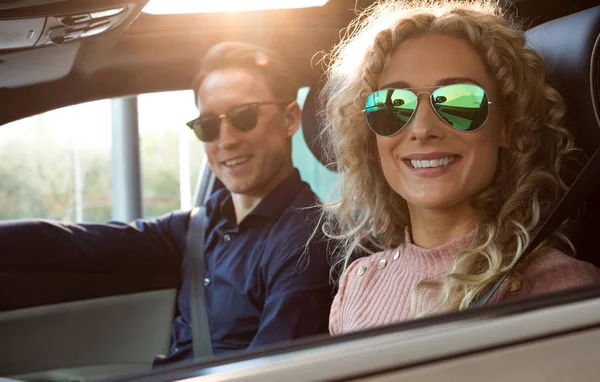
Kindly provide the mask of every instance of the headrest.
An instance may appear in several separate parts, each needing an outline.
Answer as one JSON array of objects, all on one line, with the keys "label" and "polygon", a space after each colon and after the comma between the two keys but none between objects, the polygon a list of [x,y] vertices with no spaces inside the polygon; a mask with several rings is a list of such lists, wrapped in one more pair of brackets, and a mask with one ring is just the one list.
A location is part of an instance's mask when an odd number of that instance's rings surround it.
[{"label": "headrest", "polygon": [[577,144],[590,156],[600,143],[600,120],[599,116],[600,88],[600,49],[599,45],[600,23],[600,5],[583,11],[548,22],[531,29],[526,32],[528,46],[542,56],[548,72],[548,80],[561,94],[565,100],[567,108],[566,122],[576,138]]},{"label": "headrest", "polygon": [[327,163],[324,148],[322,145],[322,141],[319,137],[322,128],[318,121],[316,114],[317,112],[317,102],[316,98],[318,93],[319,88],[316,83],[315,86],[311,86],[306,98],[303,108],[302,115],[302,129],[305,141],[313,154],[322,164],[332,170],[336,168]]}]

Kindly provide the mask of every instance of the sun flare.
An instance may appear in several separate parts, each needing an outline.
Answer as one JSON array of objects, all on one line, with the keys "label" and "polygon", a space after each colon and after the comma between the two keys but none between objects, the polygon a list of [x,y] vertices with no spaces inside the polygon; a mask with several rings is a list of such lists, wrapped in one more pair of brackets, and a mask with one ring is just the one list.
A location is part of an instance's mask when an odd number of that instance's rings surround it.
[{"label": "sun flare", "polygon": [[145,7],[143,12],[153,14],[171,14],[194,13],[232,12],[256,10],[301,8],[310,7],[323,6],[328,0],[256,0],[251,1],[245,0],[198,1],[186,0],[150,0]]}]

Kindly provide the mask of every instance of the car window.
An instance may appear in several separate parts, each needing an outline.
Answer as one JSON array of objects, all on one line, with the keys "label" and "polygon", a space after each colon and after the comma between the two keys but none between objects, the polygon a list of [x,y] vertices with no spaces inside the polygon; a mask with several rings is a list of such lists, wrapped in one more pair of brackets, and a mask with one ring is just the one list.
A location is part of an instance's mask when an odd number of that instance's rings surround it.
[{"label": "car window", "polygon": [[198,111],[194,103],[193,90],[145,94],[138,96],[139,125],[140,129],[140,149],[142,180],[143,208],[144,217],[154,217],[178,209],[189,209],[192,205],[192,197],[204,154],[204,148],[185,123],[197,117]]},{"label": "car window", "polygon": [[[34,217],[71,221],[103,222],[112,219],[111,167],[112,163],[111,100],[107,99],[62,108],[30,117],[4,125],[0,131],[0,198],[3,202],[0,219],[8,219]],[[204,153],[203,147],[184,124],[197,114],[193,101],[193,91],[175,91],[140,95],[138,99],[139,140],[141,172],[143,217],[153,217],[177,209],[190,207],[194,188]]]},{"label": "car window", "polygon": [[[112,162],[111,99],[105,99],[71,106],[43,113],[4,125],[0,133],[0,194],[7,203],[0,213],[0,219],[9,219],[33,217],[72,221],[105,222],[113,217],[111,171]],[[192,197],[204,154],[203,147],[185,126],[185,122],[195,117],[197,110],[193,102],[193,92],[189,90],[146,94],[137,96],[139,125],[143,218],[154,217],[179,208],[188,209],[192,204]],[[313,155],[306,143],[301,128],[293,137],[293,160],[302,177],[312,188],[322,201],[326,201],[338,178],[336,173],[324,167]],[[299,90],[297,100],[302,108],[309,90],[308,86]]]}]

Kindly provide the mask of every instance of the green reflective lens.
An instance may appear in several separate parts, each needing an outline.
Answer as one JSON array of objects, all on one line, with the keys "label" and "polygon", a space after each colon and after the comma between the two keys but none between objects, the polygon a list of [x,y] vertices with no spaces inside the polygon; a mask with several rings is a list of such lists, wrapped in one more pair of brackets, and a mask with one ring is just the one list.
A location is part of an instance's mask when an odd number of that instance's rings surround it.
[{"label": "green reflective lens", "polygon": [[[431,94],[431,103],[437,115],[450,126],[461,131],[473,131],[481,127],[487,119],[488,113],[488,99],[484,90],[479,86],[472,84],[456,84],[437,88]],[[367,121],[371,129],[376,133],[383,136],[390,136],[396,134],[408,123],[417,107],[418,98],[416,93],[408,89],[383,89],[373,93],[367,98],[365,110]]]},{"label": "green reflective lens", "polygon": [[460,131],[472,131],[477,129],[483,125],[487,118],[488,114],[488,100],[485,92],[480,86],[469,84],[457,84],[438,88],[432,92],[431,100],[434,108],[437,113],[446,123]]},{"label": "green reflective lens", "polygon": [[390,136],[398,132],[409,121],[417,106],[417,98],[416,94],[408,90],[402,89],[385,89],[374,92],[367,98],[365,110],[368,122],[371,127],[377,134],[385,136]]}]

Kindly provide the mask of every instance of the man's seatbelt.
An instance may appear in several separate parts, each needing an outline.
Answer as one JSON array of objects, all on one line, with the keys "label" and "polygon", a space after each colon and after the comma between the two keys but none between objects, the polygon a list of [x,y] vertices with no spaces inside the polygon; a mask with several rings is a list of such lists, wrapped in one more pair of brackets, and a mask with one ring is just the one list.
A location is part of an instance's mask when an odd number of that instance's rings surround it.
[{"label": "man's seatbelt", "polygon": [[191,324],[193,346],[194,358],[199,358],[212,355],[212,344],[206,308],[204,300],[204,288],[205,268],[204,261],[205,239],[205,232],[207,224],[206,212],[204,207],[196,207],[191,212],[187,232],[187,243],[184,256],[187,258],[188,264],[190,308]]},{"label": "man's seatbelt", "polygon": [[600,146],[594,153],[581,172],[547,219],[545,221],[540,229],[527,246],[519,260],[494,284],[490,290],[479,299],[472,303],[471,307],[484,306],[517,265],[562,224],[563,221],[568,218],[594,188],[595,183],[600,179]]}]

